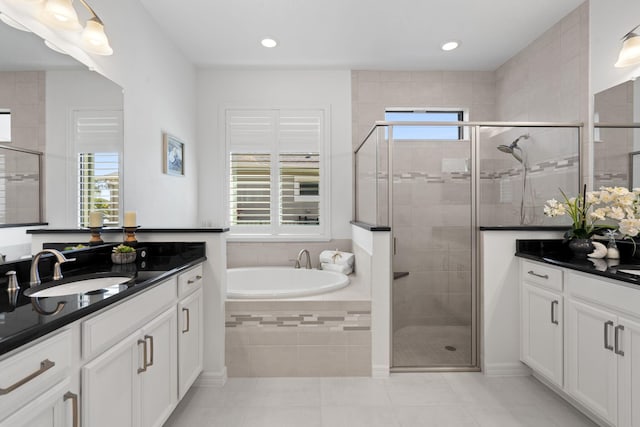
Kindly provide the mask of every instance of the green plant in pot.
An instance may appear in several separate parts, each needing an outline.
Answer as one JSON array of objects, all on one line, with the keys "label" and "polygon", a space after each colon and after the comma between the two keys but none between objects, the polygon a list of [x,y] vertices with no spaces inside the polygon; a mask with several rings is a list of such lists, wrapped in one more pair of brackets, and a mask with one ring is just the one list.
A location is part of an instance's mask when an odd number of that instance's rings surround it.
[{"label": "green plant in pot", "polygon": [[112,249],[111,259],[113,263],[118,264],[125,264],[134,262],[136,258],[136,252],[135,248],[122,244],[120,244]]}]

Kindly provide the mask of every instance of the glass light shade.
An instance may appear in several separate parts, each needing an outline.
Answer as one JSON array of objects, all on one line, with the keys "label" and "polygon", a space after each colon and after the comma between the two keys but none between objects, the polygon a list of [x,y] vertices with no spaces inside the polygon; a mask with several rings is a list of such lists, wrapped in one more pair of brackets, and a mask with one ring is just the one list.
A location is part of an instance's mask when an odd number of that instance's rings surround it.
[{"label": "glass light shade", "polygon": [[100,55],[111,55],[114,50],[110,47],[108,39],[105,33],[103,24],[96,18],[92,18],[87,21],[87,23],[81,37],[84,49],[92,53]]},{"label": "glass light shade", "polygon": [[0,13],[0,20],[11,27],[18,30],[27,32],[31,32],[30,30],[9,16],[3,13]]},{"label": "glass light shade", "polygon": [[74,31],[81,31],[82,27],[79,22],[77,14],[72,4],[72,0],[47,0],[42,13],[45,21],[56,28]]},{"label": "glass light shade", "polygon": [[618,58],[617,62],[615,63],[615,67],[625,67],[637,64],[640,64],[640,36],[634,33],[630,33],[625,39]]}]

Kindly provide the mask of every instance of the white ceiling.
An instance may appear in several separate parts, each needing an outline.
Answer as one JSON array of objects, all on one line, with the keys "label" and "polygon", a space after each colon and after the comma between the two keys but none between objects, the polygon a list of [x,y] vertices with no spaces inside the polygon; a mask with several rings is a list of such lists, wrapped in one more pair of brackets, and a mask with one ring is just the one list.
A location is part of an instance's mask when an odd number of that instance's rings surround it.
[{"label": "white ceiling", "polygon": [[[200,66],[213,67],[278,67],[426,70],[494,70],[578,6],[585,0],[327,0],[320,1],[298,0],[159,0],[139,0],[191,61]],[[449,53],[440,50],[441,43],[451,39],[462,41],[461,47]],[[259,42],[266,35],[279,40],[279,46],[273,49],[263,48]]]}]

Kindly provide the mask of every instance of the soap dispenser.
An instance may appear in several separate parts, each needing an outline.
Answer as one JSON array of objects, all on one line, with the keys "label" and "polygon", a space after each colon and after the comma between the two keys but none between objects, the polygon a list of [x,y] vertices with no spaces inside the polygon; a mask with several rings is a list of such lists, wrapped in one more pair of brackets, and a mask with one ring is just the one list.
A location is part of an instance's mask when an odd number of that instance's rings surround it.
[{"label": "soap dispenser", "polygon": [[618,259],[620,258],[620,254],[616,244],[615,238],[616,232],[615,230],[608,230],[607,233],[609,238],[609,242],[607,246],[607,258],[612,259]]}]

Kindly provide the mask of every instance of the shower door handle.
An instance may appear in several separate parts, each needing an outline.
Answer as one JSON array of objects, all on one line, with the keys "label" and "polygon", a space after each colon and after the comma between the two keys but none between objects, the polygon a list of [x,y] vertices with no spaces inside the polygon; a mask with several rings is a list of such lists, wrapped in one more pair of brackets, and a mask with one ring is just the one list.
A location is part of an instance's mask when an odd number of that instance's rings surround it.
[{"label": "shower door handle", "polygon": [[397,253],[397,239],[395,236],[393,239],[393,255],[396,255]]}]

